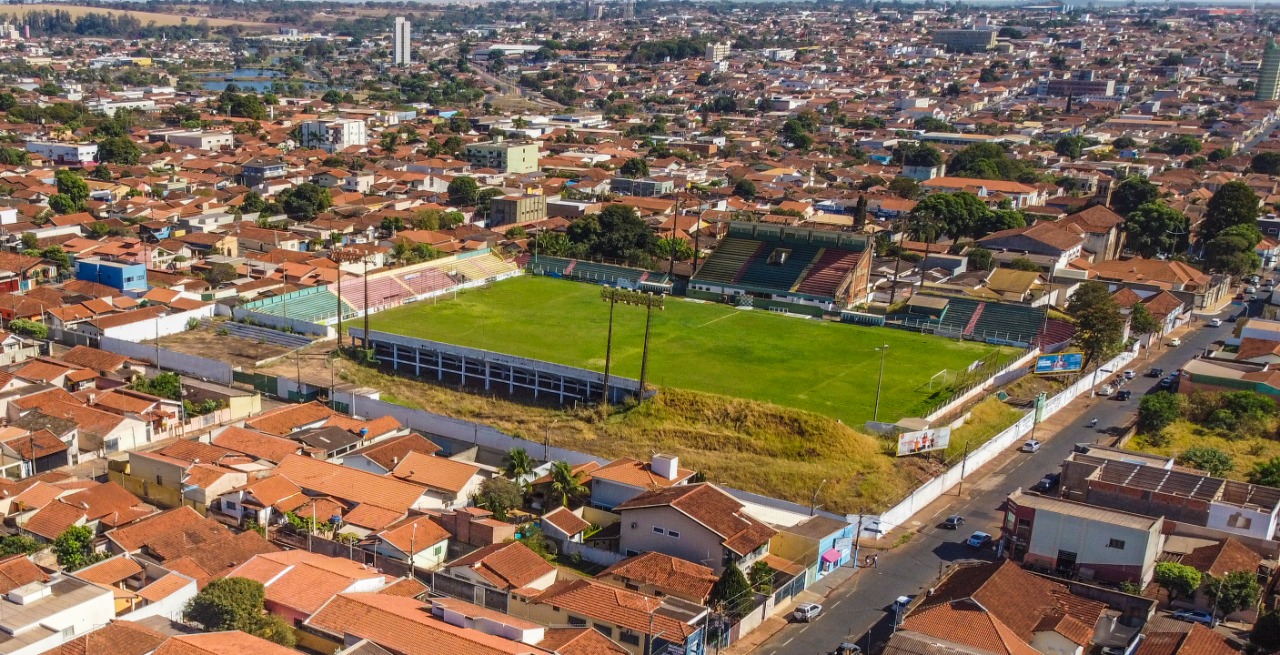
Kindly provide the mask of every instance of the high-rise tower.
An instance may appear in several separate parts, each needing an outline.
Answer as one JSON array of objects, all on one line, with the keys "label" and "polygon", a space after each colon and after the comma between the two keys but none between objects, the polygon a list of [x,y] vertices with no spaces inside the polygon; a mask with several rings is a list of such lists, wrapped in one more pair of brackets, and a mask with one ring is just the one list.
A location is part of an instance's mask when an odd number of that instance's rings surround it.
[{"label": "high-rise tower", "polygon": [[412,64],[412,54],[411,23],[405,17],[396,17],[394,27],[394,47],[393,64],[401,66]]}]

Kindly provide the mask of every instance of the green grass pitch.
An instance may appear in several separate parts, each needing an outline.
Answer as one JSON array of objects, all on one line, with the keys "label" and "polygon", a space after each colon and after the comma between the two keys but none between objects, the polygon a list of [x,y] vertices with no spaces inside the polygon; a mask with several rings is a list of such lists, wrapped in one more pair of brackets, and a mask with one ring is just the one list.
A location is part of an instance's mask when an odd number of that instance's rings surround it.
[{"label": "green grass pitch", "polygon": [[[883,421],[900,419],[928,395],[927,383],[940,370],[963,371],[975,360],[991,353],[995,347],[886,328],[866,327],[786,316],[762,310],[739,310],[723,304],[702,303],[671,296],[664,311],[653,311],[648,383],[770,402],[824,414],[857,426],[872,418],[880,363],[876,347],[888,343],[879,418]],[[524,276],[462,293],[455,299],[421,302],[372,315],[370,329],[598,370],[604,369],[609,307],[600,297],[600,286],[545,277]],[[620,304],[615,309],[612,373],[626,377],[639,378],[646,310]]]}]

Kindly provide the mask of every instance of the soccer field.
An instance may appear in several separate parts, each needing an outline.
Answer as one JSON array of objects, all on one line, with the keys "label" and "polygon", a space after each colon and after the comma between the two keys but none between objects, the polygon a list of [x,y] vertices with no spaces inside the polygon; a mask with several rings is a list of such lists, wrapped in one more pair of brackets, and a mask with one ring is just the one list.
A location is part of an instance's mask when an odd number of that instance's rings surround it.
[{"label": "soccer field", "polygon": [[[786,316],[762,310],[739,310],[723,304],[702,303],[671,296],[664,311],[653,311],[648,383],[759,400],[821,413],[857,426],[872,418],[880,363],[877,346],[888,344],[879,417],[883,422],[900,419],[929,395],[928,380],[940,370],[963,371],[975,360],[992,353],[996,347],[885,328],[865,327]],[[600,286],[545,277],[523,276],[460,294],[457,299],[426,301],[371,315],[370,329],[527,357],[603,371],[609,308],[600,298]],[[615,308],[612,373],[626,377],[639,378],[646,310],[620,304]],[[1004,358],[1015,351],[1002,348]]]}]

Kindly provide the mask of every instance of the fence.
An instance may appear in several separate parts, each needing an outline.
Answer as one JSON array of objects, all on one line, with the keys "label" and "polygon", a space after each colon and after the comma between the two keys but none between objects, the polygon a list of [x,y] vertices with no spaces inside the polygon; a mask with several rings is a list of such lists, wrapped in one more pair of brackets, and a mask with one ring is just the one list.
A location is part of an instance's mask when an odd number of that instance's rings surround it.
[{"label": "fence", "polygon": [[1019,332],[991,330],[974,331],[966,334],[967,325],[939,323],[925,319],[902,319],[898,321],[890,321],[884,324],[890,327],[923,333],[930,333],[950,338],[961,338],[996,345],[1009,345],[1026,348],[1035,340],[1036,333],[1027,334]]},{"label": "fence", "polygon": [[[896,505],[879,516],[879,526],[882,534],[907,523],[912,516],[965,478],[1032,431],[1035,423],[1034,412],[1029,412],[1013,425],[970,453],[966,457],[939,476],[933,478],[918,487]],[[1080,395],[1090,390],[1105,379],[1108,374],[1100,372],[1104,369],[1118,370],[1135,357],[1134,352],[1125,352],[1099,367],[1094,372],[1081,377],[1078,381],[1046,402],[1042,418],[1047,418],[1064,407]]]},{"label": "fence", "polygon": [[994,386],[1006,384],[1026,374],[1029,365],[1039,354],[1038,348],[1032,348],[1004,368],[996,372],[981,382],[959,392],[948,401],[923,417],[929,421],[933,421],[953,411]]},{"label": "fence", "polygon": [[230,385],[233,378],[231,366],[223,362],[140,343],[104,336],[99,341],[99,348],[106,351],[149,362],[157,367],[225,385]]}]

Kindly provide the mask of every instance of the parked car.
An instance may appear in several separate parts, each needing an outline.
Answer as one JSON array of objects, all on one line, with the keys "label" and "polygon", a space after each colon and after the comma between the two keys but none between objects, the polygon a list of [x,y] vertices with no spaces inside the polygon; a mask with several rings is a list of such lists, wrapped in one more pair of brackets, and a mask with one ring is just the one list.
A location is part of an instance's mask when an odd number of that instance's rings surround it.
[{"label": "parked car", "polygon": [[1128,369],[1123,372],[1123,378],[1126,380],[1133,380],[1136,376],[1136,372],[1132,369]]},{"label": "parked car", "polygon": [[1121,390],[1115,394],[1115,400],[1120,401],[1128,401],[1131,397],[1131,390]]},{"label": "parked car", "polygon": [[894,612],[894,621],[896,625],[903,617],[903,614],[911,603],[914,597],[910,596],[899,596],[890,607],[890,611]]},{"label": "parked car", "polygon": [[1210,627],[1216,626],[1218,622],[1211,613],[1201,610],[1181,610],[1173,613],[1172,618],[1178,620],[1196,623],[1200,623]]},{"label": "parked car", "polygon": [[1163,369],[1161,368],[1153,367],[1148,370],[1145,375],[1150,378],[1157,378],[1163,376]]},{"label": "parked car", "polygon": [[1257,292],[1257,288],[1253,286],[1248,286],[1244,289],[1244,293],[1248,294],[1252,294]]},{"label": "parked car", "polygon": [[1173,378],[1169,377],[1165,377],[1160,381],[1158,386],[1162,389],[1166,389],[1170,388],[1173,384]]},{"label": "parked car", "polygon": [[1020,449],[1022,452],[1033,453],[1037,452],[1040,449],[1041,443],[1037,440],[1032,439],[1025,442]]},{"label": "parked car", "polygon": [[1112,395],[1115,391],[1115,388],[1110,384],[1106,384],[1097,392],[1099,396],[1103,396],[1104,397]]},{"label": "parked car", "polygon": [[1223,323],[1222,319],[1215,318],[1210,320],[1209,325],[1212,327],[1220,327]]},{"label": "parked car", "polygon": [[862,651],[858,645],[848,642],[843,642],[829,655],[859,655]]},{"label": "parked car", "polygon": [[958,527],[964,524],[965,520],[961,515],[954,514],[947,517],[942,524],[942,528],[954,530],[959,528]]},{"label": "parked car", "polygon": [[795,621],[800,622],[809,622],[816,618],[822,611],[822,606],[814,603],[803,603],[796,607],[792,615]]},{"label": "parked car", "polygon": [[1173,338],[1167,343],[1171,347],[1177,347],[1181,346],[1182,342],[1181,342],[1180,338]]},{"label": "parked car", "polygon": [[1030,489],[1033,491],[1043,493],[1048,493],[1056,489],[1059,485],[1060,477],[1060,473],[1048,473]]},{"label": "parked car", "polygon": [[992,540],[992,536],[984,532],[979,531],[974,533],[965,541],[966,545],[976,548],[983,548],[990,544]]}]

